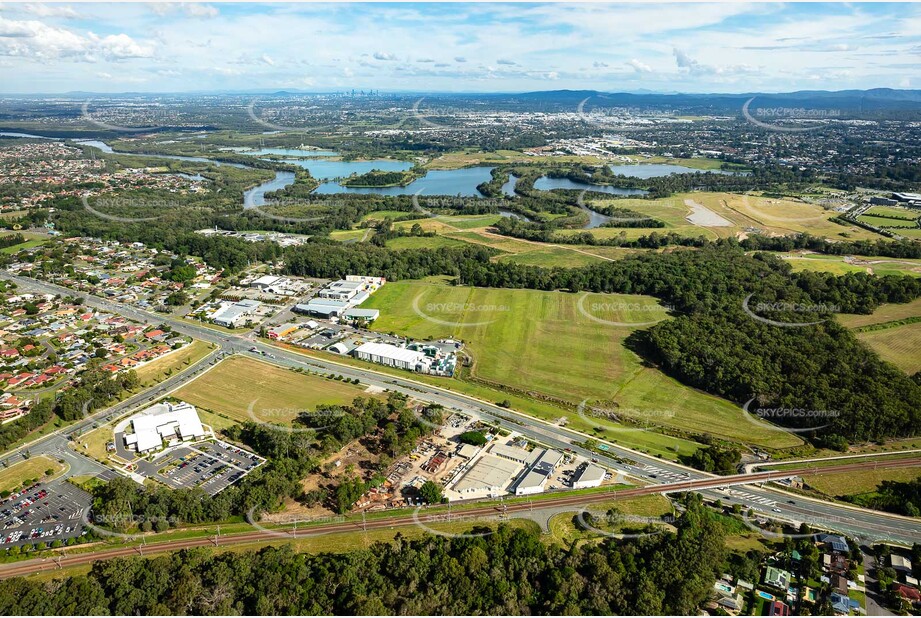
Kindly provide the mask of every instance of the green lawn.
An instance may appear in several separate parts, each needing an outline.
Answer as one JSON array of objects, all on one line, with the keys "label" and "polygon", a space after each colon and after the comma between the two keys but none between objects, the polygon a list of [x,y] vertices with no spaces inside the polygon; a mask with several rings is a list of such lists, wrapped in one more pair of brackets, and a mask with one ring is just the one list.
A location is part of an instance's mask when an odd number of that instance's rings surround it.
[{"label": "green lawn", "polygon": [[178,350],[171,352],[163,357],[151,361],[135,370],[142,384],[160,382],[173,373],[184,369],[198,361],[213,350],[213,345],[200,340],[196,340]]},{"label": "green lawn", "polygon": [[837,319],[843,325],[849,328],[856,328],[900,320],[908,318],[921,316],[921,297],[907,303],[889,303],[881,305],[871,314],[867,315],[859,314],[838,314]]},{"label": "green lawn", "polygon": [[822,473],[806,475],[802,478],[809,486],[831,497],[853,495],[875,491],[883,481],[892,481],[907,482],[921,477],[921,467],[913,468],[906,468],[886,469],[885,464],[881,463],[879,469],[853,471],[845,473]]},{"label": "green lawn", "polygon": [[[453,338],[463,340],[474,361],[472,372],[475,377],[525,393],[550,396],[574,405],[584,400],[606,407],[617,407],[616,414],[633,417],[641,424],[659,424],[686,431],[705,432],[775,448],[798,445],[801,441],[788,433],[747,422],[740,408],[724,400],[684,386],[655,369],[644,366],[640,357],[624,346],[624,339],[636,330],[669,317],[663,307],[652,297],[635,295],[573,294],[527,290],[476,288],[446,285],[432,281],[390,282],[362,306],[382,311],[374,328],[422,339]],[[589,426],[608,427],[606,420]]]},{"label": "green lawn", "polygon": [[906,220],[874,216],[869,214],[865,214],[858,217],[858,220],[864,223],[877,227],[886,228],[884,227],[897,228],[918,228],[915,222]]},{"label": "green lawn", "polygon": [[882,359],[892,363],[910,375],[921,370],[921,323],[917,322],[874,331],[857,333],[856,337],[876,351]]},{"label": "green lawn", "polygon": [[591,255],[563,247],[548,246],[544,248],[538,248],[513,254],[498,256],[498,261],[503,262],[507,261],[525,265],[551,268],[556,266],[570,268],[580,267],[604,261],[602,257]]},{"label": "green lawn", "polygon": [[412,236],[404,237],[399,237],[388,240],[386,244],[388,248],[396,250],[409,249],[435,249],[445,247],[461,247],[465,245],[464,242],[447,237],[439,235],[432,237],[416,237]]},{"label": "green lawn", "polygon": [[33,240],[28,240],[22,243],[0,249],[0,253],[7,254],[13,254],[25,249],[33,248],[44,244],[47,240],[35,239]]},{"label": "green lawn", "polygon": [[38,455],[14,464],[7,468],[0,470],[0,491],[12,491],[20,487],[28,480],[41,480],[45,475],[46,471],[51,470],[53,476],[65,468],[57,461],[45,455]]},{"label": "green lawn", "polygon": [[312,410],[321,405],[339,405],[351,403],[356,397],[365,396],[365,389],[359,386],[312,375],[303,374],[272,364],[240,356],[232,356],[174,393],[175,397],[228,418],[239,421],[251,421],[250,406],[258,420],[274,423],[289,423],[300,411]]}]

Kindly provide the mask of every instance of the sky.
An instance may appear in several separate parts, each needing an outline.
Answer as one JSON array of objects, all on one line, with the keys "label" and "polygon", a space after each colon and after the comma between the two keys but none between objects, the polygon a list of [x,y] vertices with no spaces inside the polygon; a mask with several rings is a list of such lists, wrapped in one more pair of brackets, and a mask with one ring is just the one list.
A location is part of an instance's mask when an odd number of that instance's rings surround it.
[{"label": "sky", "polygon": [[142,3],[56,4],[1,2],[0,7],[0,93],[248,91],[261,88],[325,92],[372,88],[384,92],[516,92],[563,89],[593,89],[611,92],[783,92],[806,89],[921,88],[921,4],[853,3],[549,4],[416,3],[380,4]]}]

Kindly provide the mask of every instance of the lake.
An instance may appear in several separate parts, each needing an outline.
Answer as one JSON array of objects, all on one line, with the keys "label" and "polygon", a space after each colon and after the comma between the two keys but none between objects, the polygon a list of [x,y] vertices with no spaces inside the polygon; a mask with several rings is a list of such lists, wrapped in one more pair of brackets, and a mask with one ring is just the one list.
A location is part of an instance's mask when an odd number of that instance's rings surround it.
[{"label": "lake", "polygon": [[353,174],[364,174],[373,170],[386,171],[405,171],[412,168],[412,164],[404,161],[390,160],[344,161],[334,161],[318,159],[310,160],[296,159],[285,159],[280,162],[298,166],[307,169],[313,177],[319,180],[345,178]]},{"label": "lake", "polygon": [[436,170],[430,171],[423,177],[415,180],[404,187],[356,188],[344,187],[335,182],[324,182],[313,193],[318,194],[334,194],[349,193],[387,195],[393,196],[418,194],[431,195],[441,195],[473,197],[482,197],[481,193],[476,189],[478,185],[491,179],[492,167],[473,167],[453,170]]}]

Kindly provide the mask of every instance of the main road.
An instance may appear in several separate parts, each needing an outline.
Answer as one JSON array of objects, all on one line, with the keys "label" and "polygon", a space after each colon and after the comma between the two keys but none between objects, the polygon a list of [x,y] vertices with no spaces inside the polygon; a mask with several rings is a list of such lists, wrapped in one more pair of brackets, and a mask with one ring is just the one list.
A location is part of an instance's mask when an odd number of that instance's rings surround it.
[{"label": "main road", "polygon": [[[503,517],[532,510],[535,506],[541,509],[568,508],[583,512],[594,504],[663,493],[702,491],[720,484],[734,485],[762,481],[777,477],[778,472],[760,472],[641,487],[625,490],[576,495],[568,494],[544,498],[538,501],[480,505],[448,513],[441,509],[436,513],[427,513],[420,508],[411,514],[401,514],[367,520],[354,519],[332,523],[325,523],[287,530],[279,529],[273,530],[265,529],[152,543],[141,546],[125,546],[69,555],[59,555],[55,559],[39,558],[0,565],[0,579],[27,575],[43,571],[66,568],[100,560],[131,556],[135,554],[147,555],[205,546],[226,546],[294,539],[331,533],[363,531],[409,525],[418,525],[429,531],[437,533],[431,526],[454,521],[467,522],[474,518]],[[872,463],[863,462],[830,467],[829,471],[838,472],[854,471],[870,467]],[[808,472],[808,468],[782,472],[787,476]],[[921,464],[921,459],[910,462],[901,462],[900,467]]]},{"label": "main road", "polygon": [[[584,448],[581,444],[590,436],[475,398],[408,378],[398,377],[299,353],[242,336],[226,333],[191,322],[138,309],[47,282],[19,276],[0,270],[0,276],[14,281],[24,289],[45,293],[82,296],[87,305],[149,324],[168,324],[177,332],[222,346],[221,355],[238,354],[270,358],[279,365],[307,369],[316,373],[340,375],[376,387],[400,391],[417,399],[499,422],[531,439],[556,449],[567,449],[589,458],[606,458],[605,464],[618,471],[656,483],[671,481],[707,481],[719,477],[610,443],[598,440],[607,450],[604,455]],[[774,487],[759,483],[743,489],[708,489],[701,492],[709,499],[719,499],[725,504],[738,504],[776,519],[839,531],[863,542],[886,541],[910,544],[921,540],[921,520],[898,516],[790,494]],[[174,384],[137,397],[152,399],[174,388]],[[195,374],[187,372],[176,380],[189,380]],[[117,413],[105,411],[106,419]],[[132,406],[121,406],[125,410]]]}]

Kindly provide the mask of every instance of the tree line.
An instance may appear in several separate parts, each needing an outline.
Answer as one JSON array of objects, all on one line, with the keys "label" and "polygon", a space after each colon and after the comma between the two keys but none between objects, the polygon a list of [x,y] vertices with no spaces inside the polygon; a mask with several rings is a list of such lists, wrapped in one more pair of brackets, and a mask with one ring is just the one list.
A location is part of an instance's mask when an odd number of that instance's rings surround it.
[{"label": "tree line", "polygon": [[0,581],[0,612],[4,615],[233,615],[529,615],[691,615],[710,596],[713,582],[724,564],[724,529],[694,497],[671,531],[621,542],[612,539],[565,548],[543,543],[538,532],[503,525],[487,536],[449,538],[430,535],[410,540],[398,534],[394,541],[343,553],[298,554],[290,546],[266,547],[258,551],[213,553],[204,549],[187,550],[153,558],[121,558],[95,563],[88,573],[43,581],[19,578]]}]

